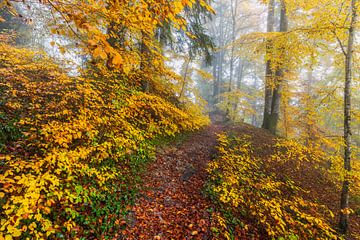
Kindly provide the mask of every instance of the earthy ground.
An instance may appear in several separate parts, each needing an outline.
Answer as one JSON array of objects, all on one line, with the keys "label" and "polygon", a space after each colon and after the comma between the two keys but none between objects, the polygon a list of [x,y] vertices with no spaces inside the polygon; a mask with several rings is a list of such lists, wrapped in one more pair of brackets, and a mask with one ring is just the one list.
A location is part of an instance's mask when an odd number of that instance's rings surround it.
[{"label": "earthy ground", "polygon": [[214,153],[217,142],[216,133],[221,133],[221,126],[213,125],[198,133],[193,135],[179,146],[167,147],[158,153],[156,161],[151,164],[144,179],[144,190],[141,194],[141,196],[131,212],[130,223],[125,234],[126,239],[211,239],[210,225],[211,217],[209,211],[212,205],[202,192],[204,183],[206,180],[206,165],[211,160]]},{"label": "earthy ground", "polygon": [[[276,138],[266,131],[246,124],[225,127],[218,125],[213,125],[198,133],[193,134],[179,145],[175,144],[166,147],[158,151],[156,160],[150,165],[144,178],[144,187],[136,204],[130,211],[127,221],[127,227],[122,234],[124,239],[144,240],[157,239],[217,239],[212,234],[211,229],[213,225],[211,217],[211,210],[215,207],[202,191],[207,178],[206,167],[216,153],[215,148],[217,142],[216,134],[225,131],[243,137],[250,137],[253,144],[255,156],[264,160],[264,164],[269,172],[277,173],[279,177],[290,177],[302,187],[309,190],[309,194],[303,197],[313,200],[317,200],[326,205],[336,213],[339,205],[339,193],[335,186],[319,171],[310,164],[298,170],[293,166],[295,159],[283,165],[271,165],[270,157],[273,152],[273,145]],[[360,232],[360,217],[352,217],[352,232]],[[256,237],[241,237],[238,239],[263,239]],[[335,225],[337,218],[329,219]]]}]

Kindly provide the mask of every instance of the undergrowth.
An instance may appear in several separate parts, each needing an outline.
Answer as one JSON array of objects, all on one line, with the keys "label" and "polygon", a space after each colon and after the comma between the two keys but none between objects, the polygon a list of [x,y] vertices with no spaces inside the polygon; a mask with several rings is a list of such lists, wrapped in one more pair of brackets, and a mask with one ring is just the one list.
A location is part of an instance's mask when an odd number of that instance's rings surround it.
[{"label": "undergrowth", "polygon": [[336,232],[328,223],[324,215],[332,215],[332,212],[325,207],[317,203],[305,199],[300,196],[307,193],[290,179],[280,180],[275,173],[268,173],[263,166],[264,162],[260,159],[254,157],[253,148],[250,139],[231,137],[224,134],[219,135],[218,156],[213,162],[209,164],[208,171],[210,175],[210,180],[207,186],[207,191],[212,199],[217,203],[221,214],[215,216],[221,229],[215,230],[222,234],[225,239],[235,239],[240,236],[260,236],[267,239],[287,239],[291,240],[300,239],[337,239]]},{"label": "undergrowth", "polygon": [[208,119],[192,109],[180,108],[164,96],[142,92],[133,87],[129,87],[119,74],[95,75],[96,68],[83,73],[78,77],[71,77],[43,54],[2,44],[0,48],[0,100],[1,154],[0,183],[0,238],[41,239],[63,239],[87,237],[96,239],[111,238],[122,228],[127,211],[126,206],[132,203],[140,184],[140,175],[145,166],[154,156],[155,139],[171,137],[181,132],[197,130],[208,123]]}]

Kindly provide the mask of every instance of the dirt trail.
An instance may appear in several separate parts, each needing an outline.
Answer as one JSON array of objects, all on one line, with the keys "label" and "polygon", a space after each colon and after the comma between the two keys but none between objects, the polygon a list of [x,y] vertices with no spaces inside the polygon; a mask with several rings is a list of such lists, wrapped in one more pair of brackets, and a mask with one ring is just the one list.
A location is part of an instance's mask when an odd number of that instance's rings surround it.
[{"label": "dirt trail", "polygon": [[174,146],[162,151],[157,154],[157,159],[149,166],[146,177],[144,175],[144,189],[141,193],[140,197],[130,213],[128,221],[128,225],[124,239],[211,239],[211,233],[210,226],[211,222],[209,210],[211,205],[202,192],[203,186],[206,180],[206,166],[215,152],[216,139],[216,133],[221,133],[221,126],[213,125],[200,132],[193,135],[179,146]]},{"label": "dirt trail", "polygon": [[[274,145],[276,137],[264,130],[245,124],[241,124],[234,126],[226,126],[212,125],[202,131],[195,133],[180,145],[175,144],[158,152],[156,160],[149,166],[144,177],[143,191],[127,217],[126,228],[122,233],[122,239],[139,240],[158,240],[215,239],[220,238],[212,236],[211,227],[217,227],[218,223],[212,222],[210,209],[214,209],[214,204],[203,194],[204,184],[207,180],[206,165],[212,160],[217,142],[216,134],[225,131],[237,136],[249,139],[252,143],[254,156],[263,160],[267,171],[271,174],[276,174],[279,179],[291,178],[301,187],[305,190],[301,196],[305,199],[321,203],[329,207],[334,213],[338,212],[339,191],[333,191],[337,188],[323,173],[311,163],[304,162],[305,165],[298,169],[297,159],[293,159],[282,164],[273,164],[271,157],[274,151]],[[358,233],[360,222],[357,217],[351,216],[352,233]],[[239,233],[240,239],[265,239],[256,233],[243,235]],[[328,220],[336,226],[338,218]],[[252,224],[253,220],[244,218],[243,221]],[[311,194],[306,194],[307,190]]]}]

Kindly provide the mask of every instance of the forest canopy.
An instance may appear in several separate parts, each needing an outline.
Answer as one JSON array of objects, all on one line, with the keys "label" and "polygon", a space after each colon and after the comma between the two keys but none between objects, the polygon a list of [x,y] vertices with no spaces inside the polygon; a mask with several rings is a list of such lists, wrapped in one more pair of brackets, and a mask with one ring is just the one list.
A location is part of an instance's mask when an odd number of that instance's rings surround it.
[{"label": "forest canopy", "polygon": [[359,0],[258,0],[118,0],[61,0],[29,1],[3,0],[0,6],[0,239],[227,239],[360,239],[360,101],[358,21]]}]

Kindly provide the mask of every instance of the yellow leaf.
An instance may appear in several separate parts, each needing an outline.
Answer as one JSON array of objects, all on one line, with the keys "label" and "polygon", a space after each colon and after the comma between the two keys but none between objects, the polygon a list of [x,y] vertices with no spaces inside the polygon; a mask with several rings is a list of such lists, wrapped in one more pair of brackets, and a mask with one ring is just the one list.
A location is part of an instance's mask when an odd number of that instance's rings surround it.
[{"label": "yellow leaf", "polygon": [[183,4],[180,2],[174,2],[173,5],[173,9],[175,13],[176,14],[182,11],[183,8]]},{"label": "yellow leaf", "polygon": [[121,56],[119,55],[121,54],[116,54],[112,61],[113,65],[120,66],[118,65],[122,64],[123,60]]},{"label": "yellow leaf", "polygon": [[346,215],[353,213],[351,212],[353,211],[349,208],[344,208],[346,209],[341,209],[341,212]]},{"label": "yellow leaf", "polygon": [[33,231],[36,229],[37,226],[38,225],[34,222],[30,224],[29,227],[30,230]]},{"label": "yellow leaf", "polygon": [[103,51],[101,47],[98,47],[94,50],[93,55],[95,58],[100,57],[101,59],[105,59],[107,58],[107,54]]},{"label": "yellow leaf", "polygon": [[59,47],[59,49],[62,55],[63,54],[66,52],[66,51],[64,47]]},{"label": "yellow leaf", "polygon": [[97,45],[97,42],[94,40],[88,40],[88,44],[91,46],[93,46]]},{"label": "yellow leaf", "polygon": [[16,228],[13,232],[12,236],[15,237],[20,237],[22,234],[21,230],[17,229]]}]

